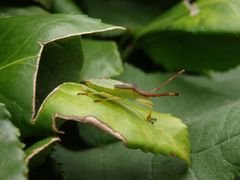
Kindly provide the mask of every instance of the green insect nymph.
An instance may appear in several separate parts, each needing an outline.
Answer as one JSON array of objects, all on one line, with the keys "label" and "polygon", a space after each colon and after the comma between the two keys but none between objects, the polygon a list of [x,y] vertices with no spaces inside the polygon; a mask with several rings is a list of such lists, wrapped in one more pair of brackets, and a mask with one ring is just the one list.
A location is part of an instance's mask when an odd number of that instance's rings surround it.
[{"label": "green insect nymph", "polygon": [[153,97],[168,96],[177,96],[180,94],[178,93],[169,92],[163,93],[156,94],[158,93],[152,93],[155,91],[146,91],[142,90],[135,85],[133,84],[126,83],[119,81],[111,79],[105,78],[101,78],[99,79],[92,79],[84,81],[84,84],[93,89],[100,92],[105,92],[114,96],[120,97],[123,98],[130,98],[134,99],[145,98]]},{"label": "green insect nymph", "polygon": [[[174,79],[179,75],[183,73],[184,71],[185,70],[181,70],[167,80],[158,87],[154,88],[149,91],[145,91],[137,87],[136,85],[122,82],[120,81],[107,78],[102,78],[86,80],[82,83],[84,84],[88,87],[98,92],[99,93],[92,93],[92,94],[97,94],[101,95],[106,94],[110,95],[110,98],[109,96],[105,99],[97,100],[94,102],[98,102],[108,100],[112,100],[127,99],[129,98],[137,100],[142,104],[148,107],[152,108],[152,102],[150,101],[144,100],[151,97],[172,96],[179,96],[179,93],[172,92],[158,93],[154,93]],[[146,120],[152,120],[151,115],[151,110]],[[91,93],[78,93],[80,94],[84,94],[86,95]]]}]

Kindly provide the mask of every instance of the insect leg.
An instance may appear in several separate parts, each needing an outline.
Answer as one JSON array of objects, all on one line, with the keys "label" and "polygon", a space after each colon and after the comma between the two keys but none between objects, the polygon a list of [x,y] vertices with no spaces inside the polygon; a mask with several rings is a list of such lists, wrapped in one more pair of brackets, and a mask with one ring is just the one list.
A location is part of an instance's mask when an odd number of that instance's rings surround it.
[{"label": "insect leg", "polygon": [[148,114],[147,118],[146,119],[153,124],[155,123],[153,122],[157,120],[157,119],[152,117],[152,109]]},{"label": "insect leg", "polygon": [[153,125],[155,120],[156,122],[156,118],[153,118],[152,115],[153,102],[143,99],[136,99],[137,102],[145,106],[146,107],[150,108],[151,109],[148,114],[146,118],[146,120],[152,123]]},{"label": "insect leg", "polygon": [[163,92],[165,93],[156,94],[152,94],[151,97],[155,97],[168,96],[180,96],[181,94],[180,93],[172,92]]},{"label": "insect leg", "polygon": [[112,97],[111,97],[103,99],[97,99],[93,101],[96,102],[101,102],[106,101],[117,100],[121,100],[123,99],[115,96],[114,96]]},{"label": "insect leg", "polygon": [[88,92],[85,92],[81,93],[77,93],[77,95],[98,95],[100,93],[96,92],[98,93]]},{"label": "insect leg", "polygon": [[157,91],[170,82],[175,79],[180,75],[186,71],[184,70],[182,70],[178,72],[174,75],[161,84],[159,87],[154,88],[151,90],[150,91],[151,93]]},{"label": "insect leg", "polygon": [[102,97],[102,99],[95,99],[94,102],[111,101],[109,100],[119,100],[123,99],[116,96],[113,96],[107,93],[103,92],[85,92],[83,93],[77,93],[77,95],[88,95],[86,96],[93,95],[98,95]]}]

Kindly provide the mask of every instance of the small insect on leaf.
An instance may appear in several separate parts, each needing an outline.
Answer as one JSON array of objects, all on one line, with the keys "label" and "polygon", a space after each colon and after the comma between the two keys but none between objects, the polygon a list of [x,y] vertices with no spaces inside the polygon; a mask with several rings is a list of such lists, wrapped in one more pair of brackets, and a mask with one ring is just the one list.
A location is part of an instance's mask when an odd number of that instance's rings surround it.
[{"label": "small insect on leaf", "polygon": [[120,89],[130,89],[134,91],[140,95],[141,95],[146,98],[152,97],[169,96],[178,96],[181,94],[174,92],[169,92],[161,93],[157,94],[159,93],[154,93],[154,92],[159,90],[173,80],[178,76],[184,72],[186,71],[184,70],[182,70],[178,72],[173,76],[168,79],[164,82],[158,87],[154,88],[149,91],[145,91],[136,86],[137,85],[125,83],[119,84],[117,84],[113,87]]},{"label": "small insect on leaf", "polygon": [[[145,118],[152,123],[155,118],[151,116],[151,112],[153,107],[153,103],[150,101],[145,99],[152,97],[171,96],[179,96],[180,94],[176,92],[174,92],[154,93],[154,92],[159,90],[185,71],[186,70],[181,70],[161,84],[160,86],[152,89],[148,91],[145,91],[141,89],[135,85],[134,84],[126,83],[120,81],[107,78],[92,79],[84,81],[83,83],[88,87],[94,90],[94,94],[100,96],[104,99],[95,100],[95,102],[99,102],[115,100],[128,99],[133,99],[137,101],[139,103],[150,109],[150,111],[147,117]],[[84,94],[87,95],[88,93]],[[108,96],[105,95],[108,94]],[[102,95],[105,94],[104,96]]]}]

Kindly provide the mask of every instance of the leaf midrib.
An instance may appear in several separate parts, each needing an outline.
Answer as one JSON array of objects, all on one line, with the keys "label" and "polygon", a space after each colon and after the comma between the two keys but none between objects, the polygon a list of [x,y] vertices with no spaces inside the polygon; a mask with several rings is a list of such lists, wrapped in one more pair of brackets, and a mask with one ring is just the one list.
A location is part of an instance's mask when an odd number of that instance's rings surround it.
[{"label": "leaf midrib", "polygon": [[[25,40],[21,44],[10,56],[9,54],[9,57],[4,60],[1,64],[1,65],[5,65],[18,51],[19,53],[19,50],[21,50],[23,46],[31,40],[33,40],[32,37],[33,39],[34,35],[40,32],[41,32],[41,30],[48,26],[50,24],[55,23],[59,21],[60,21],[61,23],[62,19],[57,19],[54,21],[50,21],[50,22],[45,24],[37,31],[33,31],[33,33]],[[38,54],[39,52],[40,50],[41,52],[41,47],[42,49],[41,45],[38,50]],[[36,41],[34,43],[38,42],[39,40],[36,39]],[[8,33],[10,32],[9,30]]]},{"label": "leaf midrib", "polygon": [[[14,65],[22,63],[28,60],[32,60],[30,59],[35,60],[34,58],[35,58],[39,57],[37,55],[35,56],[30,56],[16,60],[11,63],[4,65],[5,66],[0,66],[0,71]],[[35,67],[37,66],[31,65]],[[29,63],[28,65],[30,65]]]}]

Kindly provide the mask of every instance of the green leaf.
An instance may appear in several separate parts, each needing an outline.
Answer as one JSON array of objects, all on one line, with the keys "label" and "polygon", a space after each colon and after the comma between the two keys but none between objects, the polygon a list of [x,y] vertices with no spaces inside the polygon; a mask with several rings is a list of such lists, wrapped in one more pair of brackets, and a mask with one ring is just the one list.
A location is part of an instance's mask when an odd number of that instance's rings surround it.
[{"label": "green leaf", "polygon": [[56,87],[64,82],[72,81],[76,82],[80,81],[80,72],[82,65],[84,61],[82,49],[81,40],[79,36],[74,36],[72,37],[66,38],[52,42],[46,45],[42,53],[41,57],[41,61],[39,65],[38,72],[36,92],[36,100],[37,100],[36,104],[37,106],[36,108],[37,110],[47,95]]},{"label": "green leaf", "polygon": [[123,72],[123,67],[119,53],[115,42],[111,41],[106,41],[86,40],[86,39],[82,41],[82,45],[84,56],[84,61],[80,76],[82,81],[83,80],[89,79],[91,78],[104,77],[111,77],[119,75]]},{"label": "green leaf", "polygon": [[47,95],[56,87],[61,83],[70,81],[74,82],[78,82],[82,80],[90,78],[103,77],[107,77],[119,75],[123,71],[123,66],[115,43],[108,41],[84,40],[82,44],[80,37],[73,37],[67,38],[50,43],[46,46],[42,53],[41,61],[39,66],[37,84],[37,88],[36,92],[37,96],[37,107],[39,107]]},{"label": "green leaf", "polygon": [[28,171],[27,168],[26,163],[24,159],[25,155],[22,149],[24,146],[19,139],[20,134],[17,128],[9,121],[10,115],[3,104],[0,103],[0,148],[1,146],[0,155],[0,171],[1,171],[0,175],[0,179],[7,180],[25,180],[27,179],[26,175]]},{"label": "green leaf", "polygon": [[31,146],[26,149],[25,152],[26,156],[26,160],[28,163],[30,159],[31,159],[37,154],[42,151],[51,144],[56,141],[59,141],[59,138],[57,137],[48,137],[44,139],[37,142]]},{"label": "green leaf", "polygon": [[148,1],[126,0],[120,0],[122,1],[114,0],[107,0],[109,1],[101,0],[84,0],[83,3],[88,15],[99,18],[103,19],[106,22],[120,25],[130,29],[130,31],[139,29],[140,28],[149,23],[153,19],[157,16],[162,13],[166,5],[171,3],[175,1],[176,0],[170,0],[169,2],[163,1],[158,1],[152,0]]},{"label": "green leaf", "polygon": [[54,1],[55,0],[31,0],[40,4],[47,9],[50,9]]},{"label": "green leaf", "polygon": [[103,145],[112,143],[117,141],[117,138],[113,137],[115,136],[112,136],[106,132],[94,126],[87,124],[79,123],[78,126],[78,132],[79,136],[83,142],[84,141],[88,146],[92,146],[94,147],[99,146],[103,146]]},{"label": "green leaf", "polygon": [[[49,44],[57,40],[62,39],[60,43],[48,45],[52,47],[64,45],[64,47],[54,48],[55,49],[64,49],[66,53],[61,53],[68,56],[68,60],[75,62],[74,64],[65,62],[65,64],[55,64],[54,69],[55,74],[58,77],[47,77],[50,78],[55,78],[57,81],[62,83],[67,78],[61,79],[64,75],[58,72],[64,69],[64,74],[69,67],[67,81],[76,81],[77,77],[79,82],[79,74],[76,78],[76,72],[81,70],[81,66],[75,65],[82,62],[81,55],[79,44],[80,46],[79,38],[72,36],[76,36],[115,29],[122,29],[119,27],[105,24],[98,20],[81,15],[62,15],[33,16],[12,17],[6,18],[0,18],[0,53],[0,83],[3,88],[0,89],[0,100],[5,103],[12,114],[15,125],[20,128],[22,135],[25,136],[35,133],[35,129],[32,124],[31,120],[35,113],[35,91],[39,61],[43,52],[43,48]],[[62,63],[62,59],[54,59],[54,63]],[[67,51],[74,52],[74,54],[67,54]],[[56,52],[53,57],[59,57]],[[71,41],[68,45],[67,38]],[[75,61],[77,55],[79,60]],[[40,87],[40,90],[45,87]],[[69,71],[72,67],[74,68],[70,71]],[[52,63],[48,62],[47,65]]]},{"label": "green leaf", "polygon": [[[212,73],[212,79],[199,76],[184,75],[172,82],[166,87],[162,87],[162,91],[174,91],[179,92],[183,95],[179,97],[170,97],[154,98],[155,105],[155,109],[166,113],[170,112],[182,118],[188,126],[190,135],[191,155],[191,164],[189,169],[180,161],[175,158],[166,157],[159,155],[154,155],[135,150],[126,149],[121,145],[110,145],[102,146],[98,148],[75,152],[57,146],[54,156],[57,161],[62,164],[63,175],[67,179],[106,179],[109,177],[116,179],[120,177],[119,179],[159,179],[174,180],[178,179],[195,180],[197,179],[202,180],[208,179],[213,180],[221,180],[232,179],[239,176],[240,168],[240,128],[239,124],[240,118],[240,99],[239,95],[240,87],[240,67],[224,74],[216,73]],[[121,79],[127,82],[132,82],[147,89],[150,89],[158,85],[163,81],[169,78],[169,74],[151,73],[147,74],[129,65],[124,69],[126,70]],[[94,171],[96,173],[89,173]]]},{"label": "green leaf", "polygon": [[[53,155],[56,161],[60,164],[64,179],[69,180],[83,179],[84,180],[99,180],[108,179],[121,180],[123,179],[128,180],[137,179],[141,180],[152,179],[158,179],[175,180],[182,176],[187,170],[187,165],[184,161],[178,160],[175,158],[168,158],[160,155],[156,156],[150,153],[145,153],[139,150],[135,150],[129,149],[125,147],[120,143],[117,143],[106,146],[103,146],[83,151],[72,151],[65,148],[59,145],[56,146]],[[171,170],[167,173],[166,171],[168,167]]]},{"label": "green leaf", "polygon": [[1,5],[0,3],[0,17],[4,17],[17,16],[26,16],[43,15],[48,15],[49,13],[43,9],[37,6],[31,6],[27,5],[23,7],[21,6],[17,6]]},{"label": "green leaf", "polygon": [[74,0],[54,0],[51,6],[51,11],[55,13],[59,13],[72,14],[82,14],[80,7],[78,7],[78,6]]},{"label": "green leaf", "polygon": [[[146,51],[149,56],[157,63],[161,64],[166,68],[170,70],[182,69],[183,68],[190,71],[201,72],[208,71],[212,69],[220,71],[227,70],[236,66],[239,64],[240,53],[238,49],[240,45],[239,41],[240,27],[239,16],[240,2],[236,0],[217,0],[213,1],[203,0],[199,0],[194,3],[190,9],[183,1],[173,8],[162,15],[153,22],[139,32],[136,36],[138,40],[136,44]],[[192,11],[195,11],[195,15],[191,15]]]},{"label": "green leaf", "polygon": [[58,126],[63,122],[58,119],[73,120],[80,122],[92,124],[109,133],[125,143],[129,148],[139,148],[147,152],[149,151],[158,154],[163,153],[161,154],[176,156],[189,162],[189,147],[187,127],[179,119],[168,114],[164,114],[152,111],[152,117],[156,118],[156,122],[153,124],[146,119],[149,113],[149,109],[140,106],[125,99],[121,100],[120,102],[116,101],[105,101],[98,103],[94,102],[94,100],[103,98],[98,95],[87,96],[89,95],[78,95],[78,93],[95,92],[95,91],[82,84],[69,83],[65,83],[54,90],[43,103],[35,120],[35,124],[41,132],[50,133],[54,130],[58,132],[56,125],[57,123]]},{"label": "green leaf", "polygon": [[46,155],[49,155],[49,151],[51,152],[50,150],[53,143],[60,140],[58,137],[48,137],[46,138],[41,140],[37,142],[31,146],[26,149],[25,152],[26,155],[25,160],[28,164],[30,161],[30,167],[33,168],[35,167],[44,161]]}]

